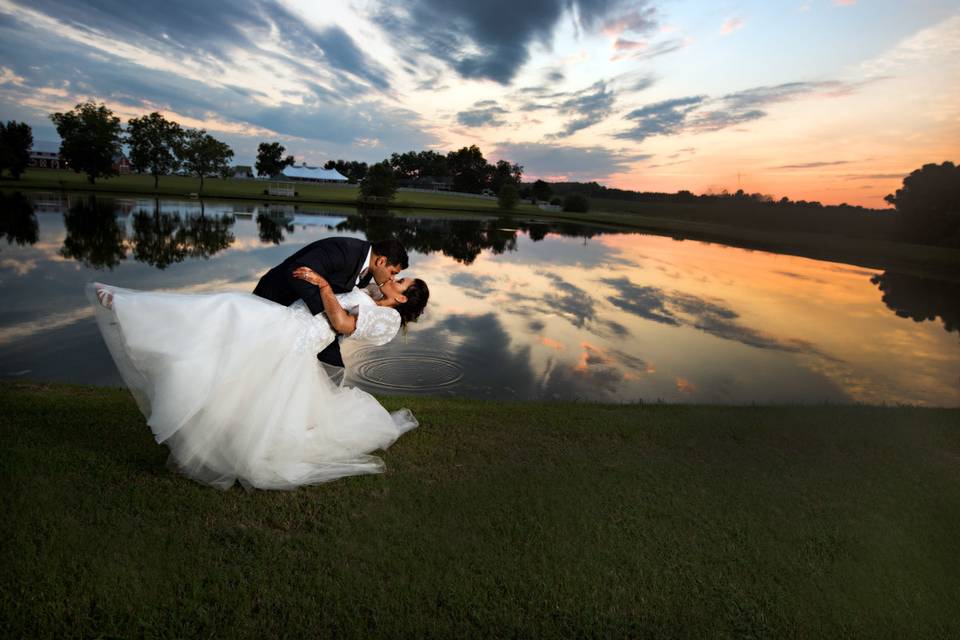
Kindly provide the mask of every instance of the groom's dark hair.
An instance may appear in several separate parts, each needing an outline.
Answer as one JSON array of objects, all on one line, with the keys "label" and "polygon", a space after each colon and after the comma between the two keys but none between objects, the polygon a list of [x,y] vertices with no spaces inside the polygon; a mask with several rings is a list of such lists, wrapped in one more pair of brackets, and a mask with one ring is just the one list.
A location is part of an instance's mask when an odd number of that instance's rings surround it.
[{"label": "groom's dark hair", "polygon": [[378,255],[386,257],[388,264],[400,267],[401,271],[408,268],[408,255],[404,247],[400,241],[394,238],[389,238],[372,242],[372,251]]}]

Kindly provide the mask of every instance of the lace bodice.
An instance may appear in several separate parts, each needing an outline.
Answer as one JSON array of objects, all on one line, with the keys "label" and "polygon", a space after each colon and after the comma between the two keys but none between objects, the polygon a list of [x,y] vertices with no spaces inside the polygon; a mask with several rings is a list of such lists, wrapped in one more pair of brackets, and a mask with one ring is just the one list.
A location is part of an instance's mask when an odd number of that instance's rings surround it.
[{"label": "lace bodice", "polygon": [[[357,318],[355,331],[351,335],[340,338],[355,341],[359,341],[377,346],[381,346],[394,338],[400,327],[400,315],[394,308],[378,306],[366,293],[355,287],[351,292],[337,295],[338,301],[346,311]],[[310,327],[304,327],[306,340],[313,341],[318,339],[322,340],[331,330],[324,314],[313,317],[302,300],[298,300],[290,306],[303,320],[309,319]]]}]

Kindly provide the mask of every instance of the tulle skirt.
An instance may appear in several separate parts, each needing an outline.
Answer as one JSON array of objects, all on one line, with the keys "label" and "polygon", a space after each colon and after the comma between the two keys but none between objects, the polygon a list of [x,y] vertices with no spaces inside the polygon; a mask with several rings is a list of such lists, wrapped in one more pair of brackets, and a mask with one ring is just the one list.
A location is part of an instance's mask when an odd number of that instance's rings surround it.
[{"label": "tulle skirt", "polygon": [[[225,490],[238,481],[246,488],[289,489],[352,475],[383,472],[383,461],[370,453],[388,447],[404,432],[418,425],[409,410],[388,413],[373,396],[361,390],[335,385],[315,355],[336,337],[326,322],[301,308],[285,307],[248,293],[186,294],[138,291],[93,284],[86,287],[102,334],[121,375],[144,414],[157,442],[170,447],[170,465],[193,480]],[[113,293],[112,309],[104,308],[96,298],[95,285]]]}]

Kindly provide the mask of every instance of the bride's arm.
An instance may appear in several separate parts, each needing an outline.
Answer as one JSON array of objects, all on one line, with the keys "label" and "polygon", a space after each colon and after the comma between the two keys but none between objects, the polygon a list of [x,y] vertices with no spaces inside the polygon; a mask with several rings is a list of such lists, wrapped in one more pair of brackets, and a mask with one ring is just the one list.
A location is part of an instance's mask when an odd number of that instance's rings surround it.
[{"label": "bride's arm", "polygon": [[321,276],[307,267],[300,267],[293,272],[294,276],[318,286],[320,295],[328,321],[336,332],[345,335],[350,335],[356,330],[356,318],[348,313],[343,309],[328,282]]}]

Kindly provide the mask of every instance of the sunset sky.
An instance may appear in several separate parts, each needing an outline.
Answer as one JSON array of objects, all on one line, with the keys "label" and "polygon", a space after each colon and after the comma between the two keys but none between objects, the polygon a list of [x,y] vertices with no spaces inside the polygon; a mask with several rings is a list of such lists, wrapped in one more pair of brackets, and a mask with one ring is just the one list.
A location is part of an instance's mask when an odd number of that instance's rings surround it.
[{"label": "sunset sky", "polygon": [[252,164],[258,142],[279,139],[298,160],[317,165],[333,157],[377,162],[393,152],[431,148],[442,152],[478,143],[489,161],[503,158],[524,165],[526,178],[593,180],[623,188],[658,191],[738,189],[794,198],[879,206],[909,172],[926,163],[960,159],[960,5],[954,0],[875,1],[847,0],[693,2],[592,0],[407,0],[403,2],[182,2],[0,0],[0,118],[28,121],[37,140],[57,140],[47,116],[89,98],[106,102],[123,120],[157,110],[187,126],[203,127],[235,148],[237,163]]}]

